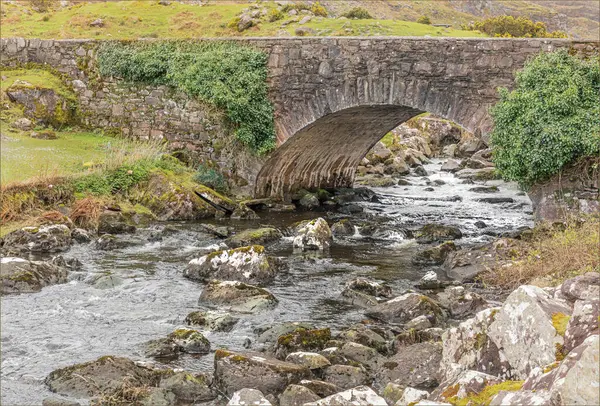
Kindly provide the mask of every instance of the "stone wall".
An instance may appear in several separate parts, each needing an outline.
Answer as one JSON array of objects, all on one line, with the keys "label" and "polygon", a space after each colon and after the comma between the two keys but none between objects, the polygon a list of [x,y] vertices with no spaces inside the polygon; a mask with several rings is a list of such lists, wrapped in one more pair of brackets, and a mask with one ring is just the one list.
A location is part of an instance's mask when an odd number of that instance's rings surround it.
[{"label": "stone wall", "polygon": [[[219,113],[167,88],[131,86],[112,79],[101,79],[91,74],[99,41],[83,40],[44,40],[12,38],[0,40],[0,49],[3,65],[32,62],[50,65],[68,76],[79,97],[89,125],[116,128],[131,136],[148,138],[161,137],[169,139],[174,146],[197,151],[198,155],[217,161],[226,172],[240,175],[251,184],[256,183],[255,194],[282,196],[300,187],[329,186],[350,186],[354,178],[354,169],[362,157],[387,131],[416,114],[427,111],[448,119],[485,138],[492,125],[487,109],[497,100],[497,87],[512,85],[515,71],[523,66],[527,58],[540,52],[564,48],[583,53],[598,53],[599,42],[575,42],[570,40],[449,38],[355,37],[323,38],[307,37],[303,38],[243,38],[236,41],[265,51],[268,55],[270,97],[275,107],[275,122],[279,147],[261,167],[261,159],[252,158],[232,141]],[[219,41],[223,39],[204,39],[203,41]]]}]

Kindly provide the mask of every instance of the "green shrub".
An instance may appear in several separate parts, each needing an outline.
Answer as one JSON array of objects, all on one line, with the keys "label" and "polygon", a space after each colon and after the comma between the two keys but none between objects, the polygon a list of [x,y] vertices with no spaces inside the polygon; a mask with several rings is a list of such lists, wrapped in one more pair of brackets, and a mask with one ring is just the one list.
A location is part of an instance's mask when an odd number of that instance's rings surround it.
[{"label": "green shrub", "polygon": [[201,164],[196,172],[193,177],[194,181],[209,187],[212,189],[222,193],[227,191],[227,186],[226,181],[222,173],[213,168],[211,168]]},{"label": "green shrub", "polygon": [[351,19],[371,19],[373,18],[370,14],[365,8],[359,7],[355,7],[343,14],[341,15],[344,17]]},{"label": "green shrub", "polygon": [[261,155],[269,151],[275,147],[275,135],[273,117],[273,107],[267,95],[267,55],[261,51],[229,42],[213,42],[195,43],[179,41],[163,41],[148,43],[114,42],[102,44],[98,53],[98,62],[100,73],[105,76],[117,76],[129,81],[157,85],[169,85],[224,110],[229,121],[236,127],[235,134],[240,141]]},{"label": "green shrub", "polygon": [[326,8],[317,1],[311,6],[311,10],[315,16],[327,17],[328,15]]},{"label": "green shrub", "polygon": [[303,10],[310,10],[311,8],[312,7],[308,4],[303,2],[295,2],[297,3],[292,3],[284,4],[281,9],[282,12],[286,13],[292,10],[295,10],[299,12]]},{"label": "green shrub", "polygon": [[277,9],[270,9],[267,15],[267,17],[269,22],[274,22],[283,19],[285,15],[284,14],[283,12]]},{"label": "green shrub", "polygon": [[427,25],[431,25],[432,23],[429,17],[427,16],[422,16],[417,19],[417,23],[425,24]]},{"label": "green shrub", "polygon": [[562,31],[549,32],[543,22],[535,22],[526,17],[519,17],[507,16],[503,16],[491,17],[481,21],[476,22],[466,25],[461,25],[464,30],[476,30],[493,37],[519,37],[542,38],[566,38],[567,34]]},{"label": "green shrub", "polygon": [[524,189],[557,173],[566,165],[586,156],[598,156],[600,152],[600,105],[597,100],[600,90],[600,67],[597,60],[586,61],[570,55],[564,50],[552,53],[543,53],[528,62],[522,71],[517,73],[515,90],[509,92],[507,89],[500,89],[500,100],[491,110],[495,125],[491,135],[494,161],[498,170],[504,179],[517,181]]}]

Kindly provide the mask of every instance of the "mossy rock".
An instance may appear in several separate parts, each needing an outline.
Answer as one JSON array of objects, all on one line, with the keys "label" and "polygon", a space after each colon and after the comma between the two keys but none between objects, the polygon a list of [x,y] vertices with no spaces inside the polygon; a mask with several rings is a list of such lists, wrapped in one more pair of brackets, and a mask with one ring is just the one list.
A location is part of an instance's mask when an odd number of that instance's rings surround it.
[{"label": "mossy rock", "polygon": [[281,336],[277,340],[277,344],[275,350],[276,357],[280,359],[285,359],[290,353],[302,351],[313,352],[322,350],[331,338],[331,332],[329,328],[319,329],[309,329],[299,328],[292,332]]},{"label": "mossy rock", "polygon": [[228,238],[225,243],[234,248],[256,244],[261,245],[281,239],[283,236],[279,230],[269,227],[263,227],[265,228],[243,230]]}]

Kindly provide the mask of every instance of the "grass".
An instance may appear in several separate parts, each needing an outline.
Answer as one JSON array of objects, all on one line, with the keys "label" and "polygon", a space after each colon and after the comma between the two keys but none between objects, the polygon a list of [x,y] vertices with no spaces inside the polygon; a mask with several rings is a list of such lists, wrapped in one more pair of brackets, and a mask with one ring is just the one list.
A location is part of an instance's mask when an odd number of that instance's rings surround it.
[{"label": "grass", "polygon": [[566,279],[589,272],[600,272],[600,219],[596,217],[591,217],[582,223],[574,223],[561,230],[548,230],[547,226],[542,225],[538,226],[531,241],[526,242],[522,241],[514,251],[514,257],[511,266],[500,267],[483,274],[481,278],[484,283],[509,289],[513,289],[536,279],[545,279],[554,285],[558,285]]},{"label": "grass", "polygon": [[[160,6],[157,1],[121,1],[107,2],[80,3],[66,8],[59,8],[46,13],[39,13],[29,9],[29,14],[23,12],[28,2],[2,3],[3,23],[2,36],[7,37],[16,36],[34,38],[57,38],[137,39],[142,37],[159,38],[227,37],[236,36],[275,36],[279,31],[284,30],[293,36],[297,27],[308,27],[316,31],[316,35],[382,35],[405,36],[454,36],[463,37],[484,36],[473,32],[427,26],[413,22],[396,20],[343,20],[332,18],[315,18],[310,22],[301,26],[294,22],[282,29],[281,23],[290,19],[287,15],[282,20],[270,22],[265,17],[259,25],[239,33],[234,27],[226,25],[242,12],[250,3],[221,2],[198,6],[173,2],[168,6]],[[104,27],[91,27],[90,23],[101,18],[104,23]],[[276,4],[264,2],[267,8],[274,8]]]},{"label": "grass", "polygon": [[60,78],[47,70],[38,68],[32,68],[30,69],[18,69],[2,70],[2,74],[3,78],[0,82],[0,89],[3,93],[18,80],[27,82],[36,88],[47,88],[55,90],[59,95],[68,98],[74,97],[74,93],[65,86]]},{"label": "grass", "polygon": [[465,398],[459,399],[452,397],[447,400],[454,406],[488,406],[495,395],[496,395],[501,391],[512,391],[510,392],[518,391],[522,386],[524,382],[522,381],[506,381],[501,383],[487,386],[478,394],[470,393]]}]

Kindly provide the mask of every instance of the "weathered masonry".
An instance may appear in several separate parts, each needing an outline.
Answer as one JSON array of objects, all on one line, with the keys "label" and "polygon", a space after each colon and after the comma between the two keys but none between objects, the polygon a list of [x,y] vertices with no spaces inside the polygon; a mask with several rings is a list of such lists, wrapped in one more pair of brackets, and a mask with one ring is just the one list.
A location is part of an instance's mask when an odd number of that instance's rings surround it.
[{"label": "weathered masonry", "polygon": [[[373,145],[391,129],[415,115],[427,111],[448,119],[485,138],[491,127],[488,109],[497,99],[496,89],[501,86],[512,87],[514,71],[523,66],[527,58],[540,52],[566,48],[576,53],[597,54],[600,43],[555,39],[485,39],[374,37],[307,38],[247,38],[234,40],[263,50],[269,54],[269,74],[270,96],[274,104],[278,147],[265,161],[260,170],[248,176],[257,196],[284,196],[299,188],[352,186],[356,165]],[[165,137],[174,142],[211,136],[201,105],[180,95],[165,96],[165,88],[129,90],[129,99],[115,96],[119,85],[111,82],[95,91],[81,62],[83,58],[92,58],[99,41],[73,40],[59,41],[12,38],[0,40],[2,65],[31,62],[48,64],[74,78],[72,83],[90,114],[90,124],[120,128],[131,135],[141,137]]]}]

